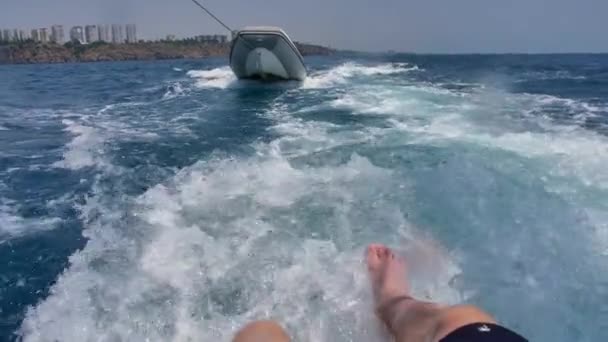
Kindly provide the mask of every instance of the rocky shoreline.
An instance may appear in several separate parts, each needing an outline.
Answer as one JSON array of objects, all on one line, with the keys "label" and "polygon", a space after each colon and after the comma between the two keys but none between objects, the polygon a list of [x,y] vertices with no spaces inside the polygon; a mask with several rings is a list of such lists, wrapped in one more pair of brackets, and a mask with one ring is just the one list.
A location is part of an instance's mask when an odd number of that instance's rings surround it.
[{"label": "rocky shoreline", "polygon": [[[192,59],[208,57],[217,57],[228,56],[230,49],[230,43],[206,43],[186,41],[164,41],[160,42],[143,42],[131,44],[119,44],[95,43],[87,45],[73,44],[69,43],[64,45],[29,42],[0,46],[0,64],[31,64],[54,63],[96,62],[107,61],[159,60],[172,59]],[[296,44],[302,55],[330,55],[336,52],[332,49],[317,45],[297,43]]]}]

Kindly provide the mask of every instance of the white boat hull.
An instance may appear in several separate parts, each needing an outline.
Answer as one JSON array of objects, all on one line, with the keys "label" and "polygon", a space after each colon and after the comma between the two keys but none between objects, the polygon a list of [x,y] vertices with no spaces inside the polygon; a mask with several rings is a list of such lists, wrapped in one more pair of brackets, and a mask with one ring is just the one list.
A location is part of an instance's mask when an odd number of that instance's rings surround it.
[{"label": "white boat hull", "polygon": [[297,80],[301,81],[306,78],[307,72],[301,54],[285,32],[278,28],[268,27],[251,27],[238,31],[233,40],[230,58],[230,65],[237,78],[244,79],[283,80]]}]

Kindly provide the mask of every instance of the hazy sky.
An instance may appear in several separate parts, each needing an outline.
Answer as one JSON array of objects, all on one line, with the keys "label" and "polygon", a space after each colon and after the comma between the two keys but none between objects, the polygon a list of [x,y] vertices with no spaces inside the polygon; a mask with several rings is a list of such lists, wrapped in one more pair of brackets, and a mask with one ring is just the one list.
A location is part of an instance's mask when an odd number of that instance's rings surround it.
[{"label": "hazy sky", "polygon": [[[376,51],[393,49],[399,51],[460,53],[465,52],[608,52],[608,0],[344,0],[200,0],[234,29],[246,25],[275,25],[283,27],[294,40],[324,44],[339,48]],[[67,26],[103,23],[137,23],[140,38],[157,38],[172,34],[184,36],[206,33],[225,33],[220,27],[188,0],[0,0],[0,28],[28,28],[49,26],[56,23]]]}]

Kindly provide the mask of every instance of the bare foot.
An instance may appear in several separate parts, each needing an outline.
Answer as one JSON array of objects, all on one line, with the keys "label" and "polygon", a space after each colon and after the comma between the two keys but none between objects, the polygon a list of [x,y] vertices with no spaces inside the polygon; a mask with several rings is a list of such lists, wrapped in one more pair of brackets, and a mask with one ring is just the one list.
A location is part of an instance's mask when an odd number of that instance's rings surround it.
[{"label": "bare foot", "polygon": [[387,247],[379,244],[373,244],[368,247],[366,259],[376,305],[379,307],[384,306],[396,298],[400,297],[409,296],[409,285],[406,278],[406,268],[405,261],[401,258],[395,255],[393,251]]},{"label": "bare foot", "polygon": [[439,341],[455,330],[466,325],[476,323],[496,323],[491,317],[477,308],[469,306],[443,307],[434,303],[418,301],[409,296],[410,290],[406,276],[406,268],[405,261],[384,245],[374,244],[368,247],[367,254],[367,264],[376,304],[376,312],[393,336],[395,341]]}]

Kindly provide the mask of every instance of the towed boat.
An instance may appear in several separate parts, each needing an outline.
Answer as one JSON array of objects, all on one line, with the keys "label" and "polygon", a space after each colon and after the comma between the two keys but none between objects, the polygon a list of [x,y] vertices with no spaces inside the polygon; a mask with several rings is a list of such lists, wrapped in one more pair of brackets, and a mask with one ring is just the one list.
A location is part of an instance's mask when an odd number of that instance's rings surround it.
[{"label": "towed boat", "polygon": [[237,78],[242,79],[283,80],[295,80],[302,81],[306,78],[307,74],[303,59],[298,49],[285,32],[281,29],[277,27],[246,27],[234,33],[230,57],[230,66]]}]

